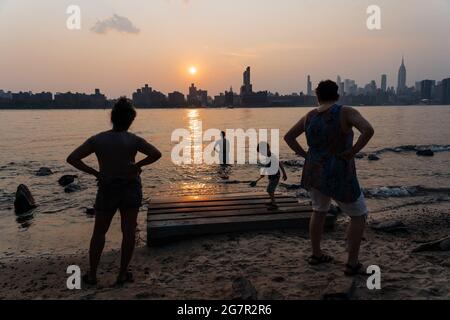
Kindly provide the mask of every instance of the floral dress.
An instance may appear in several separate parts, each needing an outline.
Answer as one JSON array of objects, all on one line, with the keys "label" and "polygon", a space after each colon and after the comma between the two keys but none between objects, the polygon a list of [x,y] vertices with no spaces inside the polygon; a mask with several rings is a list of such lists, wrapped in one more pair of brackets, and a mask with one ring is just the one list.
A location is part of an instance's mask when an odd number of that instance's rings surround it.
[{"label": "floral dress", "polygon": [[340,115],[343,106],[335,104],[323,113],[316,110],[311,111],[307,116],[305,126],[306,137],[309,148],[302,173],[301,186],[309,191],[312,187],[323,194],[341,202],[348,203],[354,202],[361,196],[361,191],[357,177],[354,159],[346,160],[337,155],[351,148],[352,148],[354,135],[353,130],[345,134],[341,128]]}]

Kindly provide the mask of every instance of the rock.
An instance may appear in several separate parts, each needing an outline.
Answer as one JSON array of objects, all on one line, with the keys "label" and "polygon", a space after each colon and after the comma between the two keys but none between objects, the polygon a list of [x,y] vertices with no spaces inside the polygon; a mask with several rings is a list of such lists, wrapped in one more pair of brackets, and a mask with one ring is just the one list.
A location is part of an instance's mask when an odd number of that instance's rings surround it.
[{"label": "rock", "polygon": [[404,223],[400,221],[389,221],[385,222],[376,222],[371,225],[371,228],[375,230],[390,233],[401,231],[408,231],[406,225],[402,224]]},{"label": "rock", "polygon": [[363,153],[357,153],[355,156],[356,159],[361,159],[365,157],[365,154]]},{"label": "rock", "polygon": [[52,170],[50,168],[46,167],[42,167],[36,172],[36,176],[48,176],[53,174]]},{"label": "rock", "polygon": [[373,161],[377,161],[381,159],[377,156],[378,155],[373,154],[371,154],[368,156],[368,160]]},{"label": "rock", "polygon": [[448,237],[435,241],[425,243],[414,249],[413,248],[413,252],[434,251],[450,251],[450,237]]},{"label": "rock", "polygon": [[58,182],[61,186],[65,187],[74,182],[77,177],[76,175],[63,175],[63,176],[59,178]]},{"label": "rock", "polygon": [[14,206],[16,214],[22,214],[27,212],[37,207],[35,203],[34,197],[32,195],[29,189],[26,185],[20,184],[17,189],[15,197]]},{"label": "rock", "polygon": [[64,188],[64,192],[69,193],[71,193],[76,192],[81,190],[81,187],[79,185],[75,184],[74,185],[73,183],[68,185]]},{"label": "rock", "polygon": [[355,279],[345,278],[337,278],[330,282],[325,290],[322,294],[322,300],[350,300],[353,296],[356,286]]},{"label": "rock", "polygon": [[426,150],[420,150],[415,153],[419,156],[424,156],[429,157],[434,156],[434,152],[433,151],[429,149],[424,149]]},{"label": "rock", "polygon": [[86,208],[85,213],[88,215],[95,215],[95,209],[93,208]]},{"label": "rock", "polygon": [[243,277],[239,277],[234,280],[232,284],[233,296],[233,300],[256,300],[257,298],[257,291],[249,280]]}]

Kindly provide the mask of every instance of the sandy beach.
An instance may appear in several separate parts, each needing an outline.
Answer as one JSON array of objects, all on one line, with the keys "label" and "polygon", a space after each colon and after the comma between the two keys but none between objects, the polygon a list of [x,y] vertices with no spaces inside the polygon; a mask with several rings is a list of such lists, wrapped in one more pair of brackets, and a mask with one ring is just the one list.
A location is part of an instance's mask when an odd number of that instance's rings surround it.
[{"label": "sandy beach", "polygon": [[[0,262],[0,299],[239,299],[252,297],[256,299],[322,299],[324,293],[348,289],[353,280],[344,276],[343,271],[346,256],[345,247],[345,232],[348,220],[342,215],[338,220],[335,230],[325,235],[324,249],[335,257],[334,264],[315,267],[309,266],[305,260],[309,254],[309,242],[307,231],[281,231],[209,236],[166,245],[158,248],[149,248],[141,241],[131,265],[136,281],[119,288],[113,285],[118,270],[119,250],[106,247],[99,269],[99,284],[95,287],[82,287],[81,291],[66,289],[66,267],[75,264],[87,270],[86,249],[80,250],[71,255],[43,256],[36,258],[6,258]],[[370,291],[366,286],[366,276],[355,277],[355,288],[350,299],[450,299],[450,252],[411,253],[422,242],[448,236],[450,221],[447,202],[425,205],[404,205],[400,208],[372,213],[367,223],[401,220],[408,229],[402,232],[386,233],[367,228],[362,248],[362,261],[367,265],[374,264],[380,266],[382,274],[382,289]]]}]

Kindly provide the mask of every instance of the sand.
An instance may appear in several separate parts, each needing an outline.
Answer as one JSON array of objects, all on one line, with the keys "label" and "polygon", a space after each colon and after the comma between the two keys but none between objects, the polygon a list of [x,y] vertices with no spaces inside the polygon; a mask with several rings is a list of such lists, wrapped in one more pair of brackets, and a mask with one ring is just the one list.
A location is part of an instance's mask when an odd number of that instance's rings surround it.
[{"label": "sand", "polygon": [[[346,290],[352,280],[342,275],[346,258],[345,243],[345,231],[349,220],[343,216],[338,219],[335,231],[326,234],[323,244],[324,249],[336,258],[333,264],[314,267],[309,266],[305,260],[311,254],[307,231],[280,231],[210,236],[171,244],[156,248],[148,248],[141,242],[133,259],[131,267],[136,278],[134,283],[119,288],[113,285],[118,269],[120,254],[118,249],[106,249],[99,268],[99,284],[95,287],[84,287],[80,290],[67,290],[66,285],[66,267],[75,263],[83,270],[87,270],[86,249],[80,250],[71,255],[31,257],[9,257],[0,261],[0,299],[228,299],[244,297],[247,293],[257,299],[321,299],[326,292]],[[361,251],[361,261],[366,265],[378,265],[381,269],[381,290],[368,290],[366,284],[367,277],[359,276],[354,279],[355,289],[350,298],[355,299],[450,299],[450,252],[435,252],[411,253],[421,242],[438,239],[448,235],[450,228],[449,202],[424,205],[400,206],[400,208],[372,213],[368,222],[400,220],[406,225],[408,232],[388,233],[367,229]]]}]

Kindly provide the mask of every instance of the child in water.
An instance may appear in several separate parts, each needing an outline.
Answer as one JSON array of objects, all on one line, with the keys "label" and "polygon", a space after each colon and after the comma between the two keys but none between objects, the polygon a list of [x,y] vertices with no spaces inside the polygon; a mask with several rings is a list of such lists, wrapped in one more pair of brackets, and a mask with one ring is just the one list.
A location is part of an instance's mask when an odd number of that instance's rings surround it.
[{"label": "child in water", "polygon": [[[271,152],[269,143],[264,142],[260,142],[257,147],[257,152],[261,154],[265,157],[269,159],[268,163],[264,164],[264,167],[269,171],[267,176],[269,181],[267,188],[267,192],[271,200],[269,204],[271,207],[276,208],[278,207],[276,203],[275,196],[275,192],[280,180],[280,175],[281,177],[280,171],[281,169],[283,181],[287,180],[287,176],[284,168],[281,162]],[[250,183],[250,187],[256,187],[257,183],[267,175],[262,175],[261,175],[259,179]],[[275,173],[271,172],[270,171],[271,166],[273,162],[278,163],[278,167]]]}]

